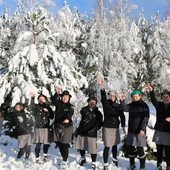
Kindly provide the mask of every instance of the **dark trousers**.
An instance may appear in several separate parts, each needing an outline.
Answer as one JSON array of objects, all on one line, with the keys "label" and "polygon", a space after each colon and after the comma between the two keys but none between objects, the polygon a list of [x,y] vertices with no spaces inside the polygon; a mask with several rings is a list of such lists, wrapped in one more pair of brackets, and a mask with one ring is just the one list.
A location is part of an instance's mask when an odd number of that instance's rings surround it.
[{"label": "dark trousers", "polygon": [[58,145],[61,155],[63,159],[63,161],[65,161],[66,162],[68,158],[69,150],[69,144],[64,144],[60,142],[58,142]]},{"label": "dark trousers", "polygon": [[[135,160],[136,154],[139,156],[140,166],[140,168],[145,168],[145,158],[146,160],[144,151],[143,147],[140,147],[128,146],[128,155],[130,159],[130,163],[131,165],[135,164]],[[136,151],[138,152],[135,152]]]},{"label": "dark trousers", "polygon": [[30,145],[28,146],[23,147],[25,148],[20,148],[19,152],[18,153],[17,158],[21,158],[24,154],[25,152],[25,158],[28,159],[30,155],[31,151],[31,146]]},{"label": "dark trousers", "polygon": [[[37,159],[40,155],[41,145],[41,143],[36,143],[35,150],[35,155]],[[50,145],[48,144],[43,144],[43,153],[46,154],[48,153],[48,150]]]},{"label": "dark trousers", "polygon": [[[97,156],[97,154],[91,154],[91,158],[92,162],[96,162]],[[85,159],[85,150],[80,150],[80,154],[82,158],[83,156]]]},{"label": "dark trousers", "polygon": [[[110,147],[106,147],[106,145],[103,152],[103,157],[104,163],[107,163],[108,161],[109,153]],[[113,158],[117,159],[117,145],[113,145],[115,146],[112,146],[112,154]]]}]

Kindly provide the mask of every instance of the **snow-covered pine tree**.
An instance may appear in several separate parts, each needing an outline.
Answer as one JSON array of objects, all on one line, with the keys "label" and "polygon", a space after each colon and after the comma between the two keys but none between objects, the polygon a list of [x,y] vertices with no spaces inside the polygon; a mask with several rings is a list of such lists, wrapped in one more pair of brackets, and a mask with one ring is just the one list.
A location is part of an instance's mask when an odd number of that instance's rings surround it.
[{"label": "snow-covered pine tree", "polygon": [[[83,71],[82,67],[84,64],[84,59],[86,56],[86,47],[87,49],[86,36],[87,24],[85,21],[85,14],[81,15],[79,13],[78,9],[75,8],[73,12],[71,10],[68,4],[64,1],[65,2],[63,8],[61,8],[57,14],[56,19],[55,17],[56,28],[58,32],[58,35],[55,41],[55,45],[60,53],[61,55],[62,53],[63,63],[64,63],[68,65],[70,69],[69,70],[65,67],[63,67],[63,71],[67,71],[67,74],[73,74],[70,76],[68,75],[69,80],[70,84],[69,89],[72,89],[75,93],[74,97],[76,97],[71,100],[72,101],[75,107],[74,118],[75,116],[77,121],[79,116],[79,113],[80,109],[86,104],[86,95],[83,93],[89,88],[87,78],[83,75],[85,75]],[[66,81],[66,77],[61,75],[61,79],[64,83]]]},{"label": "snow-covered pine tree", "polygon": [[170,56],[169,57],[170,51],[169,47],[170,45],[170,40],[169,42],[170,34],[170,21],[168,17],[167,19],[161,22],[158,20],[154,27],[154,31],[152,35],[149,36],[148,41],[149,46],[150,44],[149,54],[149,58],[150,64],[149,64],[151,79],[151,83],[154,85],[156,85],[155,89],[158,93],[166,89],[169,90],[170,83],[169,79],[170,80]]},{"label": "snow-covered pine tree", "polygon": [[[127,17],[127,14],[132,11],[135,7],[135,5],[128,5],[126,0],[121,1],[116,1],[112,2],[100,1],[97,6],[99,11],[95,11],[95,15],[91,21],[89,41],[90,46],[89,53],[86,60],[86,66],[90,66],[94,69],[96,69],[92,78],[92,75],[91,78],[93,81],[95,76],[95,79],[97,75],[102,73],[104,76],[110,89],[120,90],[121,88],[126,89],[128,85],[128,82],[131,82],[127,72],[132,69],[132,68],[129,64],[129,60],[133,62],[131,55],[133,54],[133,50],[131,47],[131,43],[136,43],[131,41],[131,37],[129,29],[129,21]],[[128,74],[136,74],[136,69],[133,68],[134,72]],[[106,4],[110,4],[107,6],[101,6]],[[89,80],[90,76],[87,76]],[[129,88],[131,87],[129,83]],[[86,73],[89,74],[89,72]]]},{"label": "snow-covered pine tree", "polygon": [[131,45],[131,48],[132,52],[130,57],[129,55],[128,62],[127,60],[129,66],[128,67],[127,74],[129,83],[132,89],[138,89],[143,90],[142,87],[144,84],[148,79],[147,61],[147,57],[145,56],[147,55],[146,44],[148,32],[148,24],[144,16],[144,15],[143,11],[142,11],[137,21],[135,21],[133,20],[130,25],[130,32],[129,41]]}]

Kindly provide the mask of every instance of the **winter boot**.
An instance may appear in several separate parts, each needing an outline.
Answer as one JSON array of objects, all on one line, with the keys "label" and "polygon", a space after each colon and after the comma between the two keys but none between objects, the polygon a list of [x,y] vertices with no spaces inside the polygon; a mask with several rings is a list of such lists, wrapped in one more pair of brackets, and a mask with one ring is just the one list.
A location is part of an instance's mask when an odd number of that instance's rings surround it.
[{"label": "winter boot", "polygon": [[162,170],[163,168],[161,164],[157,163],[157,167],[156,170]]},{"label": "winter boot", "polygon": [[85,157],[81,157],[79,161],[79,165],[82,166],[86,163],[86,161]]},{"label": "winter boot", "polygon": [[139,158],[140,164],[140,170],[144,170],[145,168],[145,160],[146,158],[144,156],[143,158]]},{"label": "winter boot", "polygon": [[92,162],[90,170],[96,170],[96,163],[94,162]]},{"label": "winter boot", "polygon": [[46,162],[47,162],[48,158],[47,160],[47,154],[44,154],[43,161]]},{"label": "winter boot", "polygon": [[104,163],[104,165],[103,170],[108,170],[109,166],[108,163]]},{"label": "winter boot", "polygon": [[61,170],[65,170],[68,169],[68,163],[66,161],[62,161],[61,166]]},{"label": "winter boot", "polygon": [[112,160],[114,166],[118,167],[118,160],[114,158]]},{"label": "winter boot", "polygon": [[135,163],[135,158],[134,157],[130,157],[130,166],[128,170],[134,170],[136,168]]},{"label": "winter boot", "polygon": [[39,157],[37,159],[36,157],[35,163],[37,164],[41,164],[41,161]]}]

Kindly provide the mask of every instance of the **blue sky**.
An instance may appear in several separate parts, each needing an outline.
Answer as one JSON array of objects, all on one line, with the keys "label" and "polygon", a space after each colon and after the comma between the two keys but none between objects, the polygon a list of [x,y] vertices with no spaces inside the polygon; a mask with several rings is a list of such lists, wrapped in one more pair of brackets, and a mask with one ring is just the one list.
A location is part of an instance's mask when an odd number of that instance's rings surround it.
[{"label": "blue sky", "polygon": [[[167,7],[167,1],[169,0],[129,0],[130,3],[133,3],[138,5],[138,10],[137,8],[134,12],[135,15],[139,15],[139,11],[140,13],[141,9],[144,9],[144,13],[146,18],[150,18],[150,16],[152,16],[158,11],[160,12],[160,16],[163,17],[165,14]],[[77,7],[81,13],[83,13],[85,12],[90,15],[91,12],[94,7],[94,4],[95,0],[67,0],[67,1],[71,8],[72,9],[75,7]],[[11,13],[12,15],[15,10],[16,9],[15,0],[4,0],[4,1],[6,4],[11,10]],[[65,0],[55,0],[55,7],[53,7],[53,10],[54,12],[61,8],[63,5],[63,1]],[[0,10],[2,14],[3,7],[4,6],[0,5]]]}]

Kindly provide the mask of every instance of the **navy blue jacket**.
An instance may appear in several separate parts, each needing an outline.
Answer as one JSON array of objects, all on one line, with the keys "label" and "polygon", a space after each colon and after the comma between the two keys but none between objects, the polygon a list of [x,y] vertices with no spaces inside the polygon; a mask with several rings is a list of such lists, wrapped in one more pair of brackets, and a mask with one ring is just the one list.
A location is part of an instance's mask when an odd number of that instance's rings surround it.
[{"label": "navy blue jacket", "polygon": [[141,99],[138,101],[133,101],[129,104],[127,105],[123,102],[121,102],[123,111],[129,112],[128,130],[128,132],[136,134],[139,134],[140,130],[144,131],[146,134],[146,128],[148,123],[149,117],[149,108],[147,104]]}]

